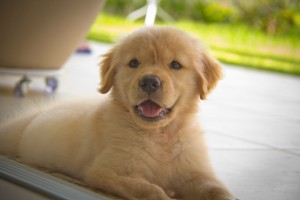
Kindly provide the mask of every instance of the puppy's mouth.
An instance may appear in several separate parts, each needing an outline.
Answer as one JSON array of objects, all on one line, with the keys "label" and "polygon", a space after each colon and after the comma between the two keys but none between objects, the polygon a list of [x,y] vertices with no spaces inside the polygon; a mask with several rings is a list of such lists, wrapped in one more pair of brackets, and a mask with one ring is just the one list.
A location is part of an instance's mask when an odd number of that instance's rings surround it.
[{"label": "puppy's mouth", "polygon": [[157,121],[163,119],[171,112],[171,108],[165,108],[158,104],[150,100],[147,100],[135,106],[135,112],[143,119],[149,121]]}]

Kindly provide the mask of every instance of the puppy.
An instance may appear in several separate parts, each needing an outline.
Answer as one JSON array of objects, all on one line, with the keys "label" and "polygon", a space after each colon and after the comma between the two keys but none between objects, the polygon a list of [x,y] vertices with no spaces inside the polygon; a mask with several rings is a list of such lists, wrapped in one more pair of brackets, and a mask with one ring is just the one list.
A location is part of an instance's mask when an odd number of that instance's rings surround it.
[{"label": "puppy", "polygon": [[18,157],[24,162],[58,171],[80,180],[93,187],[125,199],[166,200],[172,199],[195,200],[230,200],[234,199],[222,183],[216,177],[210,164],[203,137],[203,133],[196,116],[199,98],[205,99],[221,77],[221,69],[219,63],[207,54],[199,43],[183,32],[174,28],[166,27],[145,27],[128,36],[105,55],[101,65],[101,82],[100,93],[106,93],[111,91],[108,98],[102,101],[96,99],[89,101],[59,104],[45,109],[33,111],[5,123],[0,127],[0,153]]}]

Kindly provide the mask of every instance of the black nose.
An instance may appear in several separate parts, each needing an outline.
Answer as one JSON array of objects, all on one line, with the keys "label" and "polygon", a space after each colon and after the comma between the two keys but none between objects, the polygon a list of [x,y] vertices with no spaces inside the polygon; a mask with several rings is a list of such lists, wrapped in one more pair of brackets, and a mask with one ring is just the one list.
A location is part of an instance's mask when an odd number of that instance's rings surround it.
[{"label": "black nose", "polygon": [[148,92],[146,93],[150,94],[158,90],[161,86],[161,82],[159,77],[152,75],[147,76],[143,77],[144,78],[140,81],[139,85],[143,91]]}]

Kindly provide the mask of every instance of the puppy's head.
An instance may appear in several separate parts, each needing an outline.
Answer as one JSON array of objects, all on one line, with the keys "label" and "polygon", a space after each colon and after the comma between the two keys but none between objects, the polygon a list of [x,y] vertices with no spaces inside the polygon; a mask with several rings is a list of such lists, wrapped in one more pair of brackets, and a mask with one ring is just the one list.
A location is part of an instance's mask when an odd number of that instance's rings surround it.
[{"label": "puppy's head", "polygon": [[215,86],[221,75],[221,69],[219,63],[207,54],[202,48],[200,44],[185,33],[177,29],[168,27],[148,27],[142,28],[128,36],[105,55],[101,65],[101,84],[100,93],[106,93],[113,87],[112,96],[127,110],[131,113],[133,119],[139,126],[149,128],[155,128],[165,126],[177,117],[183,117],[184,113],[192,113],[196,106],[198,98],[205,99],[207,95]]}]

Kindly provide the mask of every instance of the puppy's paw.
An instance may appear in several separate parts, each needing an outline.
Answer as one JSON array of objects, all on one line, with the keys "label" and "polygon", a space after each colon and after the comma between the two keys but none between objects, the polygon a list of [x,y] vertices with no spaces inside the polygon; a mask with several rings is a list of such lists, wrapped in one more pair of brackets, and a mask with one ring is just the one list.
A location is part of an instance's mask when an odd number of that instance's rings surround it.
[{"label": "puppy's paw", "polygon": [[201,200],[235,200],[237,199],[233,197],[226,188],[221,185],[215,184],[206,184],[204,185],[203,185],[200,191],[198,192],[200,192],[199,196]]}]

